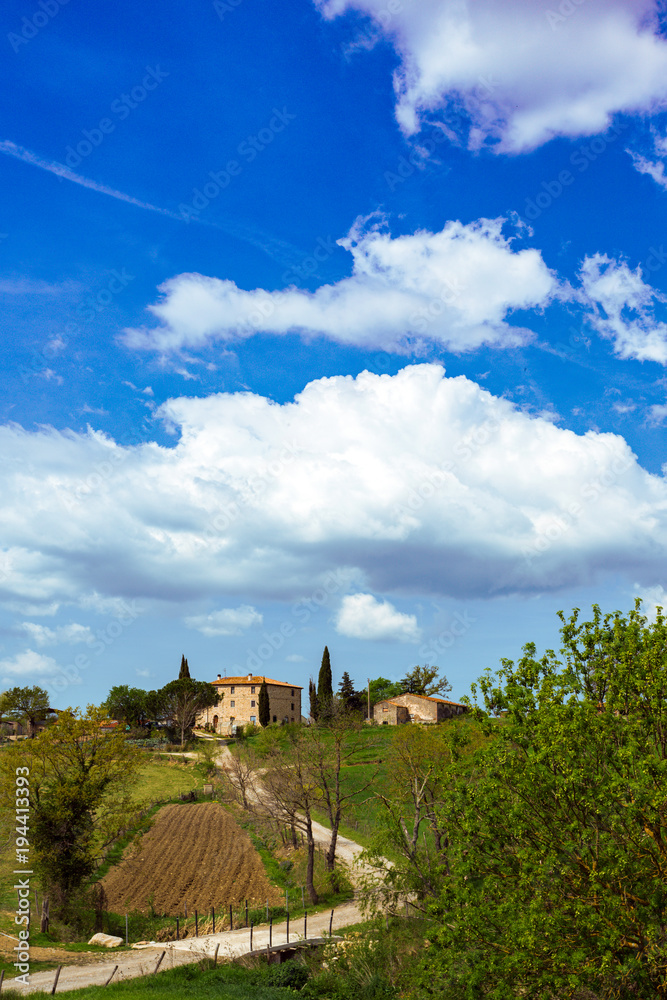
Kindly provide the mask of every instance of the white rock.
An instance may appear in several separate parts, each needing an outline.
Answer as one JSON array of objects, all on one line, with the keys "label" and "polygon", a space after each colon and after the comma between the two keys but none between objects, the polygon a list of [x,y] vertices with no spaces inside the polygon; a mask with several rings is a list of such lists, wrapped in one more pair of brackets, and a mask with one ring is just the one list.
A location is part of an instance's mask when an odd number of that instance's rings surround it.
[{"label": "white rock", "polygon": [[95,945],[95,944],[110,948],[118,947],[124,943],[123,938],[109,935],[100,932],[95,934],[89,941],[88,944]]}]

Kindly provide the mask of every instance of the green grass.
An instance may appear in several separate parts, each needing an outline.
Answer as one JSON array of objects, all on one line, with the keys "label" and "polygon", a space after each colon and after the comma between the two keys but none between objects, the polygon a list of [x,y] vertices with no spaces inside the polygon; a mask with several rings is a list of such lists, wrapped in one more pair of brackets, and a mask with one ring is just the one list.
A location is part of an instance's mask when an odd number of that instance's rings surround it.
[{"label": "green grass", "polygon": [[[421,950],[426,928],[420,921],[392,919],[385,931],[384,922],[371,921],[346,928],[343,934],[350,942],[333,965],[328,947],[322,948],[281,965],[268,965],[262,957],[249,957],[213,968],[210,959],[144,977],[113,983],[108,987],[95,986],[67,992],[74,1000],[170,1000],[186,996],[195,1000],[288,1000],[299,995],[305,1000],[389,1000],[397,995],[395,978],[409,976],[409,967]],[[19,994],[9,989],[3,992],[3,1000],[17,1000]]]},{"label": "green grass", "polygon": [[[283,968],[279,966],[264,966],[262,971],[237,965],[222,966],[215,969],[202,968],[199,964],[182,966],[150,976],[113,983],[108,986],[93,986],[69,992],[65,995],[82,1000],[112,1000],[116,997],[120,1000],[169,1000],[186,996],[193,998],[215,998],[219,1000],[288,1000],[296,994],[290,989],[270,984],[270,970]],[[12,1000],[23,995],[9,989],[3,991],[3,997]],[[48,996],[45,992],[30,994],[34,996]]]},{"label": "green grass", "polygon": [[164,758],[154,757],[141,767],[133,791],[133,800],[138,804],[149,803],[159,800],[170,799],[182,793],[203,788],[204,780],[195,768],[196,761],[187,762],[187,757],[184,762],[178,758]]}]

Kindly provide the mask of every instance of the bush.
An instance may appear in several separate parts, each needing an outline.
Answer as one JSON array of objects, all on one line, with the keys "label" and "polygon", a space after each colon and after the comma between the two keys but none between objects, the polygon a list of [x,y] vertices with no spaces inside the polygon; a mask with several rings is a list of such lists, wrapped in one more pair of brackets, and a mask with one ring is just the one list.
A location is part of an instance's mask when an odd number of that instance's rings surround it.
[{"label": "bush", "polygon": [[269,985],[296,990],[302,990],[310,977],[309,970],[303,965],[292,960],[280,965],[269,965],[266,972],[265,980]]}]

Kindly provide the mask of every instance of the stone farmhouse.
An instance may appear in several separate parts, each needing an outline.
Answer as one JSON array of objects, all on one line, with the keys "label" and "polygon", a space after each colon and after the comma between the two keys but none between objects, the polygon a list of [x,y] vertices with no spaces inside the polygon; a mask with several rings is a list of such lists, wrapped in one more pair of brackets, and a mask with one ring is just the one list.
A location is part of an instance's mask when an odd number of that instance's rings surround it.
[{"label": "stone farmhouse", "polygon": [[412,694],[402,694],[375,704],[373,708],[373,719],[375,723],[381,724],[396,725],[410,722],[425,724],[430,724],[461,715],[468,711],[468,707],[462,704],[438,698]]},{"label": "stone farmhouse", "polygon": [[217,679],[211,682],[218,692],[218,700],[215,706],[204,710],[197,716],[196,726],[208,726],[218,733],[227,735],[233,733],[236,726],[251,724],[259,725],[259,693],[262,682],[266,680],[269,698],[270,722],[301,722],[301,696],[302,688],[298,685],[250,674],[243,676],[223,677],[219,673]]}]

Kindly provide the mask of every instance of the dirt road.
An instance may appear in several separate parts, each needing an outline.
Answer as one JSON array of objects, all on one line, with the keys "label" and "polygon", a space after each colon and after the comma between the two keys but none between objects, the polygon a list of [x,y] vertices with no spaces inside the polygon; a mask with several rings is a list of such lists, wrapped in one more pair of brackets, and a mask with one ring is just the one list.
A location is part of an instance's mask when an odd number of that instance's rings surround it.
[{"label": "dirt road", "polygon": [[[160,970],[191,963],[205,956],[213,957],[217,945],[219,945],[218,960],[227,960],[250,954],[250,931],[246,928],[162,945],[152,944],[134,951],[95,957],[102,960],[90,965],[69,965],[62,968],[57,987],[57,993],[93,985],[102,985],[107,981],[115,965],[119,965],[112,982],[152,974],[163,950],[165,954]],[[28,988],[9,979],[6,986],[27,994],[41,990],[49,992],[55,980],[55,971],[32,974]],[[335,908],[332,927],[333,933],[364,918],[355,903],[347,903]],[[308,915],[306,928],[309,939],[328,935],[331,911]],[[269,942],[269,925],[260,925],[253,929],[253,951],[265,950]],[[287,924],[273,924],[272,942],[275,947],[287,942]],[[290,942],[304,939],[304,925],[302,919],[290,922]]]}]

